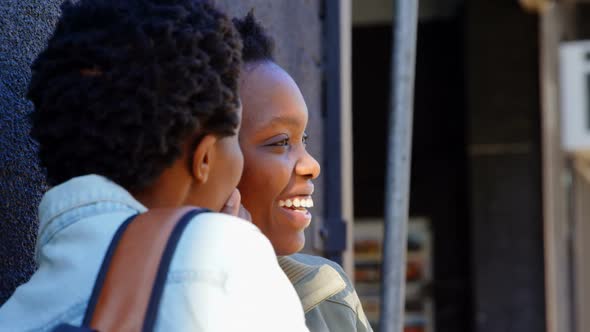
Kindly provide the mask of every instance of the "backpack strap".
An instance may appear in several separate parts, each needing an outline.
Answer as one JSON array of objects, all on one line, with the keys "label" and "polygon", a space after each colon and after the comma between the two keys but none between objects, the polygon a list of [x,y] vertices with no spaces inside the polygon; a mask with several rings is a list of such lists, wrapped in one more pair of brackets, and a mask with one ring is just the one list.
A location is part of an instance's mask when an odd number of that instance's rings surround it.
[{"label": "backpack strap", "polygon": [[117,231],[105,256],[91,296],[83,322],[83,326],[99,331],[153,331],[171,260],[184,229],[195,216],[208,210],[189,207],[174,209],[152,209],[145,213],[131,217],[121,225]]}]

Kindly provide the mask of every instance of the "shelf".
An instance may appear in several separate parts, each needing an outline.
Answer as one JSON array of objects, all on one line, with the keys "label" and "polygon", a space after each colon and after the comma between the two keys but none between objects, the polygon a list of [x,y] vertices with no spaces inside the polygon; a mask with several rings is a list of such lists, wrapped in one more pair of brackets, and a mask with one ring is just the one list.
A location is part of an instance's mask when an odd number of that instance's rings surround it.
[{"label": "shelf", "polygon": [[[432,281],[432,270],[431,235],[428,219],[423,218],[412,218],[408,226],[408,245],[406,273],[406,298],[405,305],[406,311],[405,332],[433,332],[433,300],[428,289]],[[355,245],[354,262],[355,286],[368,319],[374,327],[378,323],[380,312],[380,293],[381,289],[380,280],[382,256],[381,251],[381,244],[383,233],[383,225],[381,220],[371,220],[355,222]]]}]

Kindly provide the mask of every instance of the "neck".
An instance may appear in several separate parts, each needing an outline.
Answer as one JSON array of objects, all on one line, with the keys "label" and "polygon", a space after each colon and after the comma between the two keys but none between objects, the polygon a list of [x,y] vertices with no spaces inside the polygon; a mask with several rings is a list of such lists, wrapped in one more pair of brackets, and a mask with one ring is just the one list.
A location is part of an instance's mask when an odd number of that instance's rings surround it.
[{"label": "neck", "polygon": [[132,193],[137,200],[149,209],[156,208],[172,208],[184,205],[191,187],[192,179],[183,168],[179,167],[179,163],[175,163],[172,167],[167,168],[156,180],[153,184],[141,190]]}]

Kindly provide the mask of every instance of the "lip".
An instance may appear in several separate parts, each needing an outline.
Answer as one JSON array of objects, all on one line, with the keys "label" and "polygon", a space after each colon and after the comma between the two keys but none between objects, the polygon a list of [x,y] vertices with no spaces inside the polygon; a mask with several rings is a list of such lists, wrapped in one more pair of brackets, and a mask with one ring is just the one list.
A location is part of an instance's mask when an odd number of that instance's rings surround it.
[{"label": "lip", "polygon": [[280,200],[292,199],[297,198],[312,198],[313,192],[313,188],[312,186],[310,190],[302,190],[284,194],[280,196],[277,200],[277,203]]},{"label": "lip", "polygon": [[298,211],[284,207],[277,207],[280,211],[282,215],[284,215],[287,223],[295,229],[302,230],[306,229],[310,224],[312,219],[312,215],[307,209]]},{"label": "lip", "polygon": [[282,195],[277,199],[282,200],[297,198],[311,198],[314,192],[314,184],[310,184],[295,190],[291,190],[290,192],[282,194]]}]

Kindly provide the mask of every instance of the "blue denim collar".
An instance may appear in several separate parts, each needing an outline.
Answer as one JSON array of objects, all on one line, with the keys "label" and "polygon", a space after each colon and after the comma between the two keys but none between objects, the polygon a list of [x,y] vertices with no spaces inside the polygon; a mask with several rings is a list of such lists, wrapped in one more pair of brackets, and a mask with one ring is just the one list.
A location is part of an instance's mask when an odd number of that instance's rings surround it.
[{"label": "blue denim collar", "polygon": [[65,225],[63,223],[64,216],[81,208],[99,203],[115,203],[109,205],[111,208],[104,208],[93,210],[94,214],[109,212],[115,212],[118,210],[132,210],[138,213],[146,212],[148,209],[139,202],[124,188],[103,176],[95,175],[87,175],[76,177],[52,188],[44,194],[39,207],[39,225],[38,248],[45,243],[44,238],[50,233],[55,233],[57,228],[62,229],[80,219],[81,218],[64,218],[67,219],[73,219]]}]

